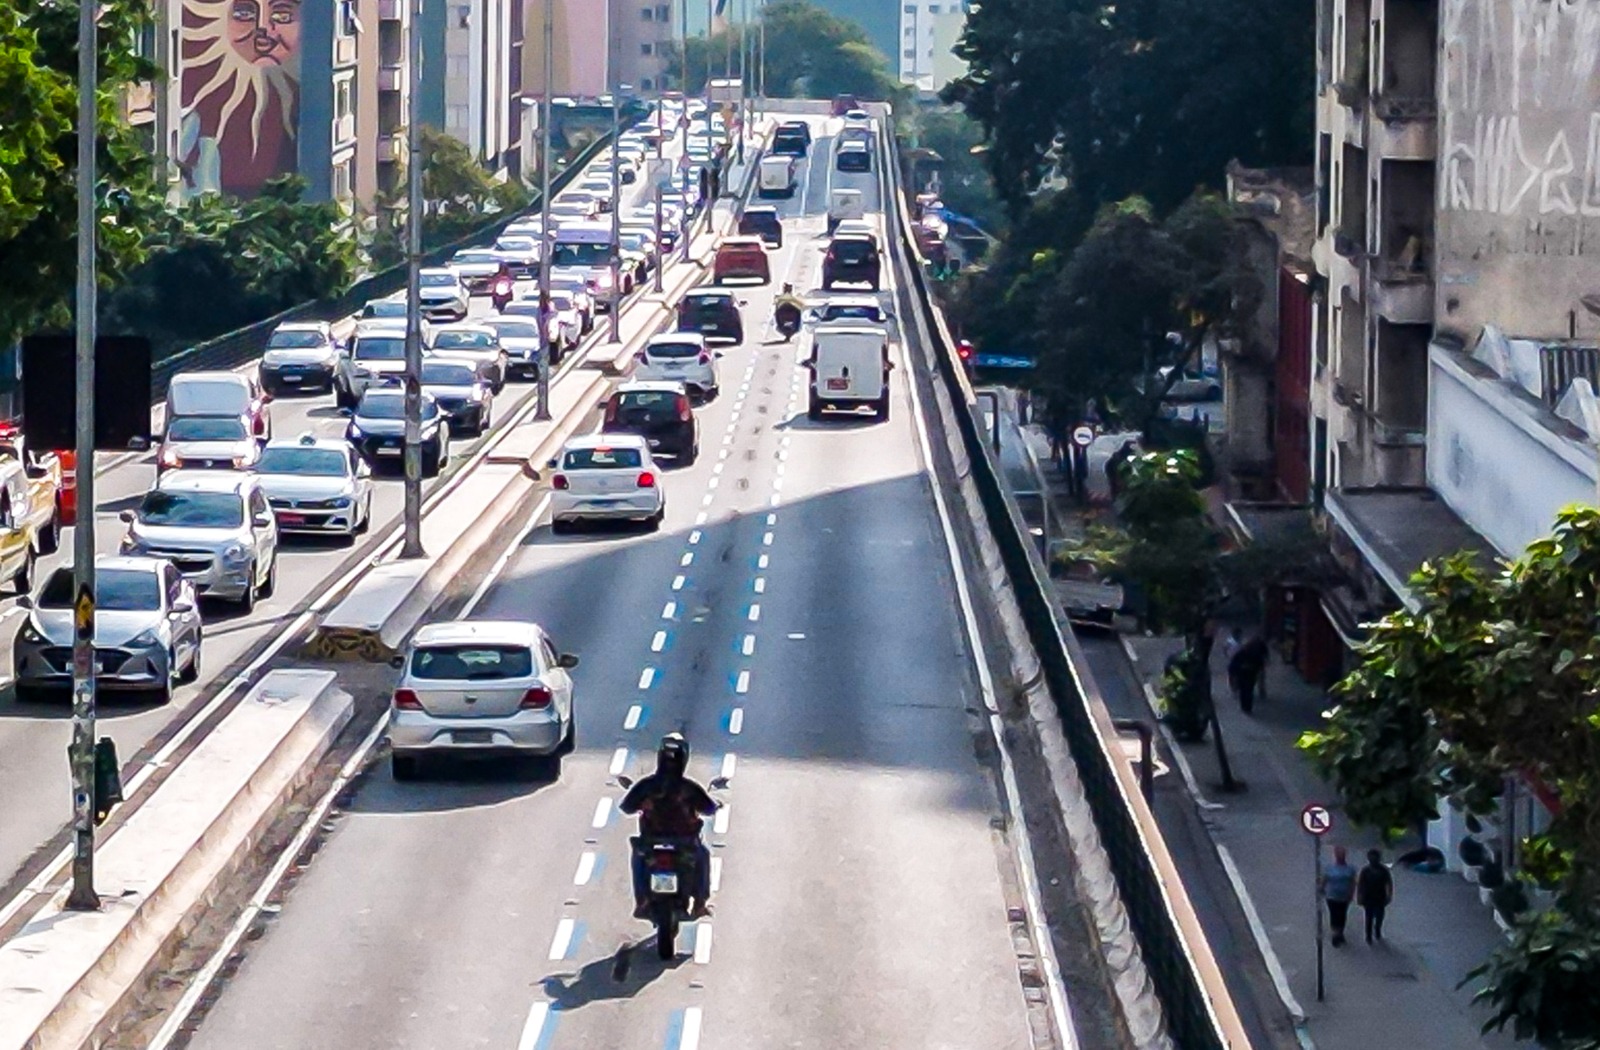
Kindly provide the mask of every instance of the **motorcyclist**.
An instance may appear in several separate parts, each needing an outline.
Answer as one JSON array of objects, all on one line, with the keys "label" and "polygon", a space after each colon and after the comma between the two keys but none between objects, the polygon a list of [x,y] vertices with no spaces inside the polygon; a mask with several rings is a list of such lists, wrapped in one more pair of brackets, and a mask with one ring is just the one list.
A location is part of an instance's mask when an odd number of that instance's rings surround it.
[{"label": "motorcyclist", "polygon": [[[702,839],[703,819],[716,813],[718,804],[701,785],[686,775],[689,752],[688,744],[682,734],[674,732],[664,736],[658,748],[656,771],[633,784],[618,806],[623,814],[640,816],[640,837],[692,840],[695,864],[692,916],[698,918],[709,914],[710,880],[710,852]],[[633,887],[636,905],[634,917],[643,918],[649,915],[648,874],[643,854],[635,850],[632,861]]]},{"label": "motorcyclist", "polygon": [[805,301],[795,294],[792,283],[785,283],[780,294],[776,298],[774,304],[774,322],[780,330],[797,331],[805,306]]},{"label": "motorcyclist", "polygon": [[497,311],[503,311],[505,307],[513,298],[515,285],[515,278],[508,264],[503,261],[490,283],[492,304]]}]

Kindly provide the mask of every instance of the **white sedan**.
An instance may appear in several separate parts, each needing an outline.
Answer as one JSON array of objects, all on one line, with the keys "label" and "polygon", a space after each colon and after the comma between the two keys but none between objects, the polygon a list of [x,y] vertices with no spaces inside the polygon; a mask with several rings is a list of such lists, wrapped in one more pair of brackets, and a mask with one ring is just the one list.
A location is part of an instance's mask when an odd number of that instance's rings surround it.
[{"label": "white sedan", "polygon": [[661,473],[643,436],[623,434],[592,434],[569,439],[558,458],[551,461],[551,531],[562,533],[579,521],[616,520],[643,521],[651,532],[659,528],[665,516],[665,497],[660,483]]}]

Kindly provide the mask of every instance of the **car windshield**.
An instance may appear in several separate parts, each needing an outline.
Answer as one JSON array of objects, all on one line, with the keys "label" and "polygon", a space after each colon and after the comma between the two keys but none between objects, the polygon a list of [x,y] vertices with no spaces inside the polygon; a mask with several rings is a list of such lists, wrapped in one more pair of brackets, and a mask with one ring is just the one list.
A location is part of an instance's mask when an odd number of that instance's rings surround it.
[{"label": "car windshield", "polygon": [[878,307],[862,304],[860,305],[831,305],[826,307],[822,316],[825,321],[848,319],[859,319],[873,321],[882,321],[882,315]]},{"label": "car windshield", "polygon": [[244,421],[231,418],[181,417],[172,421],[166,437],[171,441],[244,441],[250,436]]},{"label": "car windshield", "polygon": [[635,251],[642,251],[647,245],[647,240],[645,234],[624,233],[621,238],[621,242],[625,248]]},{"label": "car windshield", "polygon": [[364,309],[364,316],[371,317],[398,317],[405,316],[407,312],[406,302],[386,301],[368,302]]},{"label": "car windshield", "polygon": [[525,645],[475,645],[432,646],[417,649],[413,654],[410,667],[412,677],[433,680],[463,680],[476,681],[527,678],[533,673],[532,653]]},{"label": "car windshield", "polygon": [[[153,611],[161,608],[161,586],[158,574],[152,571],[99,567],[96,572],[95,597],[98,611],[114,612],[131,611]],[[71,568],[63,567],[55,570],[40,593],[37,604],[41,609],[70,609],[73,605],[75,590],[74,574]]]},{"label": "car windshield", "polygon": [[[404,393],[397,391],[369,391],[363,397],[356,412],[357,416],[373,419],[386,420],[399,420],[404,418]],[[430,399],[424,399],[422,403],[422,418],[431,419],[437,415],[437,405]]]},{"label": "car windshield", "polygon": [[566,452],[563,461],[563,469],[569,470],[590,469],[626,469],[639,467],[642,463],[641,452],[635,448],[594,447],[588,448],[571,449]]},{"label": "car windshield", "polygon": [[421,273],[420,278],[420,286],[425,287],[448,287],[457,284],[455,276],[448,273]]},{"label": "car windshield", "polygon": [[558,242],[552,251],[551,262],[553,266],[608,266],[611,261],[611,246],[607,243],[586,243]]},{"label": "car windshield", "polygon": [[421,381],[424,385],[451,386],[470,386],[475,382],[476,374],[474,369],[469,365],[451,362],[425,361],[422,366]]},{"label": "car windshield", "polygon": [[496,265],[500,260],[491,251],[465,251],[457,253],[452,260],[456,263],[473,264],[487,263]]},{"label": "car windshield", "polygon": [[859,262],[864,261],[872,255],[872,246],[864,240],[835,240],[829,250],[835,259],[848,262]]},{"label": "car windshield", "polygon": [[349,457],[339,449],[292,446],[265,448],[257,465],[257,472],[265,474],[293,475],[327,477],[342,477],[349,473]]},{"label": "car windshield", "polygon": [[503,238],[497,243],[497,247],[504,251],[517,252],[529,252],[537,250],[537,242],[530,238],[515,237],[517,238]]},{"label": "car windshield", "polygon": [[146,525],[217,528],[238,528],[244,521],[244,504],[242,496],[235,492],[209,492],[159,491],[148,492],[143,499],[137,514],[138,520]]},{"label": "car windshield", "polygon": [[651,357],[672,358],[686,358],[693,357],[701,352],[701,347],[691,342],[680,342],[655,343],[648,345],[646,349],[647,356]]},{"label": "car windshield", "polygon": [[720,296],[698,296],[685,299],[685,307],[689,313],[702,316],[723,314],[731,308],[731,299]]},{"label": "car windshield", "polygon": [[362,337],[357,339],[354,357],[359,360],[403,360],[405,355],[405,338],[397,337]]},{"label": "car windshield", "polygon": [[434,350],[474,349],[494,349],[494,338],[490,333],[474,331],[456,331],[445,330],[436,333],[432,344]]},{"label": "car windshield", "polygon": [[617,420],[624,423],[645,420],[672,418],[677,414],[678,395],[670,391],[647,390],[625,392],[617,395]]},{"label": "car windshield", "polygon": [[272,334],[267,345],[267,349],[316,349],[327,345],[321,333],[314,331],[277,331]]},{"label": "car windshield", "polygon": [[537,340],[539,336],[538,326],[534,323],[507,320],[505,321],[495,321],[494,327],[502,339],[520,339]]}]

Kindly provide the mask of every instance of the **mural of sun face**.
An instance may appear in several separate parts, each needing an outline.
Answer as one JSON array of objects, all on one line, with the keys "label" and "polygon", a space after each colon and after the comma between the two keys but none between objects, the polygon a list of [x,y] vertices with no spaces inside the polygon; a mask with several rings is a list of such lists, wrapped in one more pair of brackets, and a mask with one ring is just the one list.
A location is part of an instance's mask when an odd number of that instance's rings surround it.
[{"label": "mural of sun face", "polygon": [[224,192],[245,197],[255,194],[266,180],[295,170],[301,47],[301,0],[183,0],[183,67],[182,86],[183,124],[179,159],[190,192]]}]

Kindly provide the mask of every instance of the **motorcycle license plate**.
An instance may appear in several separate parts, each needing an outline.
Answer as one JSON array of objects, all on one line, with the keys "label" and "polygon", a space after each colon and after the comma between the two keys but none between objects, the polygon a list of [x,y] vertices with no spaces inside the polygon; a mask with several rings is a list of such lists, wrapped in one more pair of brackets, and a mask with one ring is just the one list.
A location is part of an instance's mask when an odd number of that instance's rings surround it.
[{"label": "motorcycle license plate", "polygon": [[676,894],[678,890],[678,877],[676,873],[666,872],[652,872],[650,878],[650,889],[653,894]]},{"label": "motorcycle license plate", "polygon": [[826,389],[832,391],[842,391],[848,389],[848,380],[841,378],[831,378],[826,381]]}]

